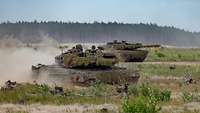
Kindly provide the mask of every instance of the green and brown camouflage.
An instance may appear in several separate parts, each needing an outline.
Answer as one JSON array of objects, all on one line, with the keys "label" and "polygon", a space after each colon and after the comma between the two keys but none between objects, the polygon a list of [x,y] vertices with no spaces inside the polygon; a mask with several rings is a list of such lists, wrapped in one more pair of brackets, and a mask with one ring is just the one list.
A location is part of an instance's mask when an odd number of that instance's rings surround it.
[{"label": "green and brown camouflage", "polygon": [[118,61],[125,62],[143,62],[147,56],[148,55],[148,51],[143,48],[156,47],[160,47],[160,45],[144,45],[141,43],[128,43],[125,41],[119,42],[116,40],[112,41],[114,42],[108,42],[103,48],[106,50],[112,51],[117,57],[120,60]]},{"label": "green and brown camouflage", "polygon": [[110,84],[115,85],[113,84],[137,83],[137,82],[139,78],[139,73],[135,70],[128,70],[124,68],[116,67],[115,64],[118,63],[118,59],[117,59],[116,55],[110,52],[104,52],[102,48],[98,47],[97,50],[95,46],[92,46],[91,49],[88,49],[84,51],[81,45],[76,45],[76,46],[69,50],[65,53],[63,53],[55,58],[57,63],[61,65],[67,69],[72,69],[70,70],[74,72],[71,74],[71,81],[76,84],[85,85],[90,85],[91,83],[99,81],[103,83]]},{"label": "green and brown camouflage", "polygon": [[79,44],[74,47],[66,52],[67,53],[63,53],[60,55],[55,57],[55,59],[58,64],[63,66],[67,68],[110,68],[116,64],[118,62],[116,56],[114,54],[110,53],[105,53],[100,49],[98,48],[97,50],[95,46],[91,46],[93,47],[84,51],[82,45]]}]

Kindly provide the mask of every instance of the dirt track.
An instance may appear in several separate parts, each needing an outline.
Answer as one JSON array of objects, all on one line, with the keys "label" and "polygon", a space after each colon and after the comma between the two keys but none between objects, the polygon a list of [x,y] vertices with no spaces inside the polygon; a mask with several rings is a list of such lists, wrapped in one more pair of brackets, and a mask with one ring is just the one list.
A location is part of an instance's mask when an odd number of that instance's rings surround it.
[{"label": "dirt track", "polygon": [[3,104],[1,105],[0,106],[0,113],[12,113],[17,111],[25,113],[95,113],[103,109],[107,109],[108,110],[113,112],[111,113],[118,113],[118,109],[117,106],[109,104],[95,105],[81,105],[77,104],[71,105],[59,105],[61,106],[55,105],[43,105],[39,104],[27,105],[9,104]]},{"label": "dirt track", "polygon": [[[4,104],[0,105],[0,113],[11,113],[15,112],[32,113],[95,113],[104,109],[107,109],[109,112],[114,113],[119,113],[119,108],[116,106],[111,104],[93,105],[81,105],[77,104],[71,105],[59,105],[61,106],[55,105],[45,105],[37,104],[27,105],[9,104]],[[196,102],[191,102],[193,103],[189,103],[182,105],[184,106],[172,106],[166,105],[168,106],[163,106],[161,111],[159,112],[162,113],[181,113],[185,111],[183,110],[191,111],[200,110],[200,103]],[[195,113],[197,113],[196,111]]]}]

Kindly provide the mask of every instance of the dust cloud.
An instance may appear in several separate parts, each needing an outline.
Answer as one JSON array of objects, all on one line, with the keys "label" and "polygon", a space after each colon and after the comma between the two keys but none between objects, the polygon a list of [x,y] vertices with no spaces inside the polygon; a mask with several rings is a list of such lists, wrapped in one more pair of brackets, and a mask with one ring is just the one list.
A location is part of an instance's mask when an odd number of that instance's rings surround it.
[{"label": "dust cloud", "polygon": [[[30,82],[32,83],[36,78],[38,83],[43,83],[51,85],[58,84],[62,85],[67,83],[70,82],[66,79],[70,79],[66,76],[62,76],[62,72],[60,76],[53,76],[49,75],[49,73],[45,71],[40,73],[38,77],[34,76],[31,69],[32,65],[43,64],[47,65],[51,65],[55,64],[55,62],[54,58],[61,53],[61,51],[58,47],[67,45],[66,51],[74,46],[79,43],[67,43],[61,44],[52,38],[51,39],[48,35],[44,35],[40,43],[23,43],[17,39],[12,37],[6,37],[0,38],[0,85],[4,85],[5,81],[10,80],[20,82]],[[81,43],[83,46],[84,50],[91,48],[92,44],[97,46],[101,44],[89,43]]]},{"label": "dust cloud", "polygon": [[37,63],[45,64],[49,65],[54,64],[54,57],[60,53],[60,50],[56,47],[58,47],[58,43],[52,38],[50,38],[46,36],[44,36],[44,37],[40,43],[34,44],[25,44],[18,40],[11,37],[2,38],[0,41],[0,85],[2,85],[5,81],[10,80],[16,81],[19,82],[31,82],[33,81],[31,75],[32,75],[31,70],[31,66],[34,65],[39,64]]}]

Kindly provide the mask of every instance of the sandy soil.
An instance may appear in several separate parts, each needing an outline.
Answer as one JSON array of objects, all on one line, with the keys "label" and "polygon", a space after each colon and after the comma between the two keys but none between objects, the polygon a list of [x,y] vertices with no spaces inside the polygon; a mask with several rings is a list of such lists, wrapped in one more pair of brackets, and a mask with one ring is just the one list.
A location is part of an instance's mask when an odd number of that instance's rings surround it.
[{"label": "sandy soil", "polygon": [[9,104],[3,104],[1,105],[0,106],[0,113],[15,113],[17,111],[31,113],[95,113],[101,110],[107,110],[113,113],[118,113],[118,107],[114,105],[110,104],[96,105],[81,105],[77,104],[71,105],[62,105],[58,106],[54,105],[43,105],[39,104],[27,105]]},{"label": "sandy soil", "polygon": [[182,106],[170,106],[172,105],[167,106],[163,106],[161,112],[162,113],[200,113],[200,103],[198,102],[193,102],[185,104]]},{"label": "sandy soil", "polygon": [[[95,113],[105,109],[109,111],[109,113],[119,113],[119,110],[117,106],[111,104],[95,105],[81,105],[77,104],[71,105],[63,105],[59,106],[55,105],[43,105],[39,104],[27,105],[9,104],[3,104],[1,105],[0,106],[0,113],[14,113],[18,112],[31,113]],[[200,103],[196,102],[193,102],[185,104],[182,106],[169,106],[171,105],[166,106],[162,106],[162,111],[161,109],[160,113],[181,113],[186,111],[188,112],[192,112],[199,113],[200,111]]]}]

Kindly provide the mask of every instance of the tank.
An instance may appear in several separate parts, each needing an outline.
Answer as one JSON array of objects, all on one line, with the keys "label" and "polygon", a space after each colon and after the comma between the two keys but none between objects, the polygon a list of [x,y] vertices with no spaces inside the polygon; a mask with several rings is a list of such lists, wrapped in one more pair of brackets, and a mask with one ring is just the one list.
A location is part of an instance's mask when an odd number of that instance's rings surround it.
[{"label": "tank", "polygon": [[105,46],[101,47],[108,51],[112,51],[112,53],[114,53],[118,58],[120,62],[143,62],[147,56],[148,55],[148,51],[143,48],[158,47],[160,47],[160,45],[144,45],[141,43],[128,43],[125,41],[117,42],[119,41],[115,40],[112,42],[108,42]]},{"label": "tank", "polygon": [[93,46],[89,49],[84,50],[82,46],[82,45],[79,44],[74,47],[73,47],[66,52],[62,53],[59,55],[55,57],[55,59],[56,65],[52,66],[43,65],[41,64],[34,66],[32,66],[32,70],[37,73],[40,73],[40,71],[47,71],[51,73],[51,75],[57,75],[61,74],[65,76],[68,76],[71,83],[82,85],[89,85],[95,82],[99,81],[108,84],[113,84],[111,85],[117,84],[132,83],[136,84],[140,76],[137,70],[129,70],[123,67],[116,66],[116,65],[119,61],[115,54],[108,52],[103,51],[101,47],[95,48],[97,47]]},{"label": "tank", "polygon": [[74,69],[76,68],[79,69],[94,69],[94,68],[98,69],[102,69],[111,68],[117,63],[118,63],[117,57],[112,53],[104,53],[101,49],[97,48],[93,45],[91,48],[84,51],[82,45],[79,44],[74,47],[66,52],[61,54],[61,55],[55,57],[55,62],[59,65],[64,66],[62,67]]}]

